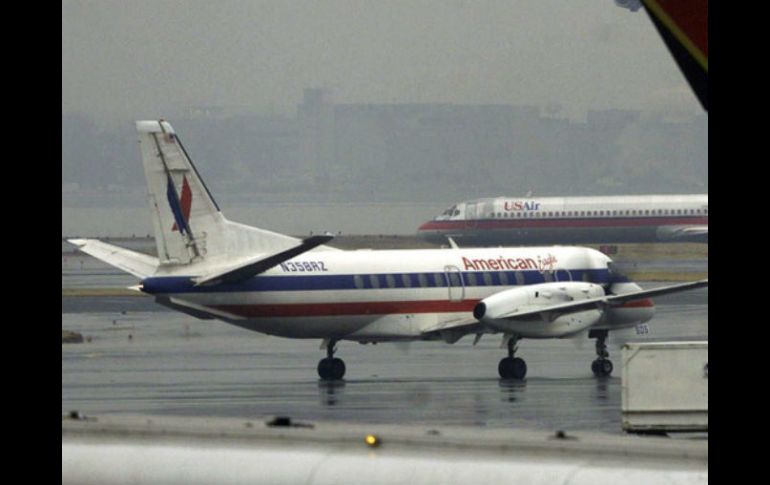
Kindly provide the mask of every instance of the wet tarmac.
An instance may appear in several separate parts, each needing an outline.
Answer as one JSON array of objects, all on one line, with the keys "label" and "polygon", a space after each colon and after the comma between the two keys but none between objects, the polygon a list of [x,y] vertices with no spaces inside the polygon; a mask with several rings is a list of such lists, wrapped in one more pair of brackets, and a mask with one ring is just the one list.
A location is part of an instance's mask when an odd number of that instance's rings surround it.
[{"label": "wet tarmac", "polygon": [[[632,328],[610,334],[609,345],[615,369],[611,378],[596,379],[589,368],[594,357],[594,341],[586,338],[558,340],[522,340],[517,354],[528,362],[528,377],[522,382],[502,382],[497,376],[497,363],[505,354],[498,335],[486,336],[474,347],[472,335],[452,345],[441,342],[365,345],[341,341],[337,355],[347,363],[345,381],[329,384],[319,382],[315,366],[324,353],[319,347],[320,342],[269,337],[215,321],[203,321],[164,309],[145,297],[62,297],[62,328],[83,333],[86,344],[62,344],[62,414],[75,409],[90,415],[111,413],[258,418],[283,414],[299,420],[434,425],[461,425],[549,430],[579,430],[621,434],[621,373],[620,344],[630,340],[708,339],[708,289],[657,298],[657,316],[648,324],[650,333],[639,337]],[[104,286],[104,282],[123,284],[125,276],[108,274],[72,274],[66,277],[67,286]],[[645,282],[645,288],[659,285]],[[127,284],[136,284],[130,276]]]}]

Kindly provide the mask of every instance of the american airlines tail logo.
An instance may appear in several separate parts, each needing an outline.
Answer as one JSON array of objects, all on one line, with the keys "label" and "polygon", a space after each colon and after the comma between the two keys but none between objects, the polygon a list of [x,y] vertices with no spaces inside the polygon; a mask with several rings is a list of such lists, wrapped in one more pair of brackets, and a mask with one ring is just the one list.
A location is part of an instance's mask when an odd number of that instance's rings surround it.
[{"label": "american airlines tail logo", "polygon": [[181,198],[177,198],[177,193],[170,174],[167,178],[167,196],[170,207],[174,216],[175,222],[171,231],[179,231],[183,234],[190,234],[190,230],[188,223],[190,215],[192,200],[192,193],[185,175],[183,179]]}]

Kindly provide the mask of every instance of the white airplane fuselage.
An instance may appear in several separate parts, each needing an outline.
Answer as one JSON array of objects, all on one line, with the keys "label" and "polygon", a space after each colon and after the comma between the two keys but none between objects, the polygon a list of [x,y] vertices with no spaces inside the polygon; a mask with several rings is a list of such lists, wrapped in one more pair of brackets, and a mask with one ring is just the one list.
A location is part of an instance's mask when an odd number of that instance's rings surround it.
[{"label": "white airplane fuselage", "polygon": [[428,240],[442,242],[451,237],[466,244],[493,245],[619,243],[652,242],[708,242],[708,195],[644,195],[636,196],[557,197],[521,198],[499,197],[467,201],[454,205],[432,220],[421,225],[418,232]]},{"label": "white airplane fuselage", "polygon": [[317,364],[321,380],[339,380],[345,375],[345,363],[334,355],[336,342],[343,340],[368,342],[407,340],[442,340],[452,344],[464,336],[502,333],[508,356],[501,360],[497,371],[503,379],[524,379],[527,363],[514,355],[520,338],[566,338],[588,330],[588,337],[596,339],[597,358],[592,365],[593,374],[606,377],[613,371],[606,344],[608,331],[645,322],[655,314],[651,297],[708,286],[706,280],[644,290],[613,270],[611,259],[594,249],[567,246],[374,251],[342,251],[326,244],[333,236],[317,235],[302,239],[231,221],[225,218],[169,122],[160,120],[136,122],[147,185],[150,213],[155,231],[156,255],[152,256],[93,239],[70,239],[80,250],[138,277],[142,283],[135,288],[155,297],[157,303],[202,319],[218,319],[254,331],[284,337],[322,339],[328,355]]},{"label": "white airplane fuselage", "polygon": [[[457,319],[472,319],[473,309],[479,301],[501,291],[546,283],[585,282],[609,284],[631,291],[640,289],[636,284],[618,282],[608,269],[609,258],[597,251],[586,248],[562,247],[479,249],[315,251],[302,254],[246,281],[215,287],[195,286],[181,268],[173,274],[152,276],[143,281],[142,290],[185,307],[200,310],[239,326],[267,334],[296,338],[327,338],[365,342],[421,339],[426,327]],[[650,299],[629,303],[605,311],[598,326],[607,329],[633,325],[651,319],[655,311]],[[553,338],[572,333],[568,328],[550,328],[539,316],[500,331],[509,330],[527,338]]]}]

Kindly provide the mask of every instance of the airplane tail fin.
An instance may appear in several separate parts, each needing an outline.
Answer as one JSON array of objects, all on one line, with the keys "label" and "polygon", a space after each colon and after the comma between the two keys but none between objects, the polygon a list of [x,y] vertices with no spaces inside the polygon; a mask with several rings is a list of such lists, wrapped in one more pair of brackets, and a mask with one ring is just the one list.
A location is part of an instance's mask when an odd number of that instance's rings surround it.
[{"label": "airplane tail fin", "polygon": [[156,121],[136,121],[144,168],[148,186],[148,201],[153,221],[158,257],[160,265],[185,265],[206,261],[227,260],[284,251],[301,243],[299,239],[229,221],[224,216],[193,164],[171,125],[164,120]]}]

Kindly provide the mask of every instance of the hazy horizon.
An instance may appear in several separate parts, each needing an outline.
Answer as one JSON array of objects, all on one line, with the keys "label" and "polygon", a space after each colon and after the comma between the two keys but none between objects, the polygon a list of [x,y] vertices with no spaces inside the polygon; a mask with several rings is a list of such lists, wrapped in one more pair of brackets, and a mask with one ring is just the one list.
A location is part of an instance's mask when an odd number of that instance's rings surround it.
[{"label": "hazy horizon", "polygon": [[65,0],[62,5],[62,113],[80,113],[100,119],[154,119],[185,106],[224,106],[254,111],[291,114],[306,87],[329,88],[337,103],[427,103],[549,105],[572,119],[591,109],[657,109],[699,112],[700,106],[643,9],[633,13],[609,0],[587,2],[543,1],[408,1],[382,2],[333,0],[322,2],[240,1],[91,1]]}]

